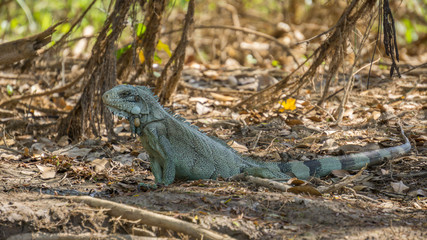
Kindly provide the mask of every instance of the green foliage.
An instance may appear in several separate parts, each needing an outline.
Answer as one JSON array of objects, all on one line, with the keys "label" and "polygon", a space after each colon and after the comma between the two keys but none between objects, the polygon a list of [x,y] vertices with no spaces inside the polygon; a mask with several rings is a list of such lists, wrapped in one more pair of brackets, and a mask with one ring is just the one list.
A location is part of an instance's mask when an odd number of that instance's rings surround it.
[{"label": "green foliage", "polygon": [[[0,35],[3,39],[8,41],[20,38],[38,33],[46,29],[58,21],[65,19],[69,19],[70,21],[57,27],[57,31],[53,36],[53,40],[57,40],[70,29],[72,21],[78,17],[84,12],[91,2],[87,0],[66,0],[60,1],[38,0],[36,1],[20,1],[25,3],[29,10],[30,11],[25,11],[23,7],[16,1],[9,2],[0,9]],[[74,31],[71,36],[71,38],[82,36],[82,32],[85,27],[91,25],[96,29],[100,29],[107,17],[106,8],[108,8],[108,1],[97,1],[90,11],[86,15],[82,22]],[[30,23],[32,18],[34,22],[33,28]]]},{"label": "green foliage", "polygon": [[177,7],[183,10],[186,10],[188,5],[188,1],[190,0],[172,0],[174,1],[169,1],[169,6],[167,7],[172,8]]},{"label": "green foliage", "polygon": [[407,43],[412,43],[413,41],[418,39],[418,35],[415,30],[415,28],[411,21],[408,19],[403,19],[402,22],[406,29],[405,34],[405,39]]},{"label": "green foliage", "polygon": [[[398,40],[402,43],[410,44],[415,41],[417,41],[420,35],[427,33],[427,25],[424,24],[427,20],[427,0],[409,0],[404,2],[406,7],[404,17],[400,19],[397,19],[396,28],[397,28]],[[422,18],[425,20],[420,22],[420,18],[417,18],[417,16]]]},{"label": "green foliage", "polygon": [[8,84],[6,88],[7,94],[10,96],[14,95],[13,94],[13,87],[12,86]]},{"label": "green foliage", "polygon": [[[169,45],[166,44],[159,40],[156,47],[156,51],[154,57],[154,62],[160,64],[162,63],[162,59],[158,56],[158,52],[160,51],[164,51],[170,58],[171,56],[171,51]],[[146,31],[146,27],[143,23],[139,23],[139,24],[134,25],[135,32],[139,42],[142,40]],[[132,48],[132,44],[128,44],[123,47],[118,50],[117,49],[116,56],[118,60],[125,52],[126,52]],[[138,48],[139,59],[141,64],[145,61],[145,58],[142,50]]]},{"label": "green foliage", "polygon": [[379,69],[383,70],[387,70],[389,67],[385,65],[380,64],[379,67]]},{"label": "green foliage", "polygon": [[126,52],[130,49],[132,48],[132,44],[129,44],[121,48],[116,51],[116,56],[118,60],[125,52]]},{"label": "green foliage", "polygon": [[282,9],[281,5],[284,4],[280,1],[272,0],[243,0],[242,2],[245,8],[248,9],[256,9],[258,10],[260,14],[264,15],[264,14],[268,15],[269,14],[277,13]]},{"label": "green foliage", "polygon": [[142,37],[146,30],[146,26],[142,23],[138,23],[140,24],[137,24],[135,28],[136,28],[136,33],[137,37],[143,38]]}]

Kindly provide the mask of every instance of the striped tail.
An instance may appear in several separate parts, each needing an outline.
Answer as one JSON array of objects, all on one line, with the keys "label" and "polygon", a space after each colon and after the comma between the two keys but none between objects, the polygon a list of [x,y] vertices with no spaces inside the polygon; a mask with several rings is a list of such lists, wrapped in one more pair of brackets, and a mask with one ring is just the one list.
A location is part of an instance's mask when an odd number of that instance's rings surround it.
[{"label": "striped tail", "polygon": [[321,177],[328,175],[334,170],[355,170],[360,169],[367,165],[374,165],[406,153],[410,151],[411,147],[410,143],[401,126],[400,125],[401,134],[405,141],[403,145],[366,152],[364,152],[348,155],[322,158],[322,159],[311,160],[302,162],[292,162],[278,165],[283,172],[287,171],[292,173],[300,179],[307,179],[312,176]]}]

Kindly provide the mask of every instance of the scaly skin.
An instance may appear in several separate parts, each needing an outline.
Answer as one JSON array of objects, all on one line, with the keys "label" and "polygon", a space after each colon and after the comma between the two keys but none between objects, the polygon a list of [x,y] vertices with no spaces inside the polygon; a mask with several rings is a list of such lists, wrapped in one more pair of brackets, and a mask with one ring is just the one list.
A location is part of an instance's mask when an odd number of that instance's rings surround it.
[{"label": "scaly skin", "polygon": [[284,163],[268,162],[259,162],[240,155],[234,150],[219,139],[212,138],[199,131],[196,127],[189,124],[183,118],[171,114],[160,105],[157,99],[148,88],[141,86],[119,85],[104,93],[102,98],[104,103],[113,114],[129,119],[132,133],[139,135],[143,146],[150,156],[151,169],[155,177],[156,183],[167,185],[172,183],[176,178],[193,180],[200,179],[215,179],[220,176],[226,178],[242,173],[265,178],[285,180],[295,176],[301,179],[307,179],[311,176],[321,177],[327,175],[334,170],[356,170],[368,165],[372,165],[408,152],[411,148],[409,141],[401,130],[405,143],[398,146],[367,152],[358,153],[344,156],[330,157],[302,162],[298,161]]}]

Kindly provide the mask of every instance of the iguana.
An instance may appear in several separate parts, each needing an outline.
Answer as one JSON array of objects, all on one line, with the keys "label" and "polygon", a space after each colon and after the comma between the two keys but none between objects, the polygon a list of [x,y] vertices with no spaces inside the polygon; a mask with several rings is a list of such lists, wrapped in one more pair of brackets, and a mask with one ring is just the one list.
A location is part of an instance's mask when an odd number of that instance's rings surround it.
[{"label": "iguana", "polygon": [[155,183],[167,185],[172,183],[176,179],[215,179],[220,176],[226,178],[242,173],[264,178],[286,180],[295,176],[300,179],[307,179],[311,176],[323,177],[327,175],[333,170],[341,169],[346,170],[356,170],[365,166],[379,163],[385,159],[389,159],[408,152],[411,148],[410,142],[401,129],[405,143],[398,146],[354,154],[306,161],[284,162],[262,162],[253,160],[247,157],[243,157],[225,143],[218,139],[210,137],[199,131],[197,127],[188,123],[181,117],[171,113],[162,107],[149,88],[142,86],[118,85],[103,94],[102,99],[104,103],[113,114],[126,118],[130,123],[131,133],[139,135],[143,146],[150,156],[150,166],[155,178]]}]

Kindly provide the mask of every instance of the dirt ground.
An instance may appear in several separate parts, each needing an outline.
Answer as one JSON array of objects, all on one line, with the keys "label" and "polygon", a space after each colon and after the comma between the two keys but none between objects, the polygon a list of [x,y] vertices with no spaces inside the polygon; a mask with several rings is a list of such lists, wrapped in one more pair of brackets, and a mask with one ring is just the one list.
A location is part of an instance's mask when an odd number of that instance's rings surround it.
[{"label": "dirt ground", "polygon": [[[389,1],[385,1],[381,11],[370,7],[376,5],[374,1],[240,1],[196,1],[195,15],[191,14],[190,1],[171,1],[162,11],[156,1],[138,1],[131,8],[130,1],[117,1],[117,8],[107,1],[92,1],[106,6],[101,9],[92,4],[84,10],[80,5],[85,1],[67,1],[63,10],[45,7],[34,12],[42,21],[68,19],[54,35],[52,43],[37,52],[40,56],[22,57],[0,67],[0,239],[255,239],[370,239],[427,239],[427,54],[424,12],[421,1]],[[178,89],[167,107],[207,134],[223,140],[243,155],[262,161],[303,161],[329,156],[344,155],[400,145],[403,141],[398,127],[400,122],[412,148],[407,154],[358,171],[334,171],[329,176],[305,181],[294,179],[276,185],[253,178],[180,181],[154,189],[139,188],[139,183],[152,184],[154,179],[149,166],[149,158],[138,139],[130,134],[128,121],[114,117],[114,132],[120,137],[108,140],[107,131],[101,120],[99,93],[116,82],[123,84],[153,85],[163,77],[169,81],[174,76],[180,76]],[[1,27],[17,25],[2,32],[1,41],[15,40],[18,29],[24,35],[25,24],[22,4],[14,1],[0,1],[4,14]],[[95,96],[99,101],[86,101],[92,114],[73,121],[66,129],[58,123],[73,111],[84,91],[89,89],[87,96]],[[270,86],[279,101],[264,98],[246,102],[245,108],[235,106]],[[80,120],[90,122],[80,141],[68,139]],[[104,27],[89,16],[91,12],[105,15]],[[384,31],[375,27],[376,15],[382,18]],[[194,25],[183,25],[185,19],[194,19]],[[341,104],[342,121],[337,121]],[[39,8],[30,3],[31,10]],[[51,41],[43,38],[44,45]]]},{"label": "dirt ground", "polygon": [[[115,131],[122,137],[119,141],[108,141],[105,135],[101,138],[71,143],[65,137],[55,141],[54,121],[36,121],[24,123],[25,128],[11,120],[2,122],[8,135],[3,135],[3,141],[9,148],[0,150],[0,239],[85,239],[138,239],[163,238],[194,239],[193,236],[157,226],[150,226],[137,221],[111,215],[109,209],[93,207],[61,196],[90,196],[140,208],[195,224],[200,226],[237,239],[427,239],[427,180],[427,129],[426,81],[416,77],[399,80],[397,88],[395,82],[377,79],[370,90],[356,89],[345,117],[345,124],[337,126],[327,122],[328,114],[321,110],[315,110],[311,116],[292,115],[299,116],[300,122],[289,121],[289,113],[281,113],[274,108],[268,114],[253,112],[239,112],[239,116],[245,116],[246,126],[225,108],[231,105],[225,101],[214,100],[218,95],[211,95],[189,88],[181,88],[171,108],[209,134],[228,140],[233,139],[244,153],[263,161],[286,161],[290,159],[305,160],[326,155],[337,155],[402,144],[393,116],[398,116],[403,122],[405,131],[411,141],[412,149],[409,154],[363,171],[362,175],[333,191],[317,196],[310,190],[297,194],[277,190],[246,181],[224,180],[177,181],[171,185],[148,191],[138,190],[138,182],[153,183],[147,156],[136,138],[130,136],[126,120],[118,120]],[[315,190],[341,182],[344,175],[357,173],[337,172],[326,178],[310,180],[307,184]],[[198,85],[189,77],[193,70],[186,69],[186,84]],[[297,104],[298,108],[306,108],[307,104]],[[331,107],[339,103],[331,101]],[[288,114],[285,120],[282,114]]]}]

